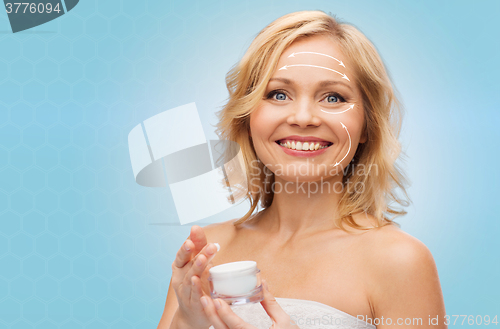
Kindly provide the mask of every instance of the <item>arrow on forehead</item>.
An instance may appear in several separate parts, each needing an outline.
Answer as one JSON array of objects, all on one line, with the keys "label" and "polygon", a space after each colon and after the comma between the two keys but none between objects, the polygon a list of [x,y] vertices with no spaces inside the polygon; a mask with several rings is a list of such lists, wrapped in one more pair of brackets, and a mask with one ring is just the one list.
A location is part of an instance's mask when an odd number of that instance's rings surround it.
[{"label": "arrow on forehead", "polygon": [[332,71],[338,74],[342,75],[342,78],[347,80],[350,81],[348,77],[344,74],[338,71],[325,67],[313,65],[307,64],[294,64],[290,65],[285,65],[278,70],[287,70],[288,67],[304,66],[320,68]]}]

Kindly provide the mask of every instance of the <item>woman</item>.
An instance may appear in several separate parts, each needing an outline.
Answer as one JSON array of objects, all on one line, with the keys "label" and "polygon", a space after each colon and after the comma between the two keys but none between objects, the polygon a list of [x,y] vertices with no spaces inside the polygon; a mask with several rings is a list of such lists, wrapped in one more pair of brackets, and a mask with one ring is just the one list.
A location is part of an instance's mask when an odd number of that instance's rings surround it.
[{"label": "woman", "polygon": [[[423,243],[400,230],[393,218],[406,213],[391,206],[390,201],[407,205],[393,190],[398,186],[405,194],[405,177],[394,162],[400,154],[400,145],[397,139],[401,122],[398,118],[400,108],[384,66],[375,48],[364,35],[351,25],[341,24],[322,11],[303,11],[286,15],[276,20],[259,33],[240,62],[227,77],[229,101],[219,114],[218,134],[221,138],[239,142],[244,156],[251,209],[240,219],[203,227],[193,226],[189,237],[180,249],[172,266],[173,273],[165,307],[159,328],[255,328],[256,323],[273,324],[275,328],[318,328],[319,323],[311,323],[297,315],[305,309],[318,315],[319,310],[353,320],[362,318],[367,327],[388,328],[394,326],[443,328],[444,304],[434,259]],[[209,266],[240,260],[256,260],[266,285],[264,302],[253,304],[252,312],[262,311],[244,319],[236,314],[240,309],[210,298],[206,279]],[[341,327],[356,327],[360,323],[343,323]],[[254,214],[259,202],[263,209]],[[218,253],[214,242],[221,244]]]}]

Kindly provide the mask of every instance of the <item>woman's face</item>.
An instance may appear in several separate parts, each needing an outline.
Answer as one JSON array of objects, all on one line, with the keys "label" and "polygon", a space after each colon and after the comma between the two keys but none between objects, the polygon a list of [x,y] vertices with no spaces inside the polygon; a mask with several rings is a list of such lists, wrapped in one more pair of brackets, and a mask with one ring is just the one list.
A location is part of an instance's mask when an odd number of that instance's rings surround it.
[{"label": "woman's face", "polygon": [[290,45],[281,56],[276,70],[270,80],[263,98],[256,109],[250,116],[250,133],[258,158],[272,171],[281,178],[290,181],[312,181],[337,175],[342,175],[342,171],[349,163],[355,154],[358,144],[366,142],[366,136],[362,132],[364,124],[364,115],[361,94],[355,83],[355,78],[349,59],[344,57],[335,41],[328,36],[318,35],[297,40]]}]

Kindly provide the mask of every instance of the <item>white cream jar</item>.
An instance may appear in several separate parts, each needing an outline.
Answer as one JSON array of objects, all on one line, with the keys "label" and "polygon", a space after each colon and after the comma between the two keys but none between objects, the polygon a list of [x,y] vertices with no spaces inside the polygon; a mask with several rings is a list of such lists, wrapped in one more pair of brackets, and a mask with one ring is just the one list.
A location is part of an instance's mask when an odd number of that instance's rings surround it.
[{"label": "white cream jar", "polygon": [[238,305],[263,301],[263,295],[260,277],[260,272],[255,261],[239,261],[215,266],[209,269],[210,275],[208,279],[210,286],[210,291],[212,298],[219,298],[225,300],[231,305]]}]

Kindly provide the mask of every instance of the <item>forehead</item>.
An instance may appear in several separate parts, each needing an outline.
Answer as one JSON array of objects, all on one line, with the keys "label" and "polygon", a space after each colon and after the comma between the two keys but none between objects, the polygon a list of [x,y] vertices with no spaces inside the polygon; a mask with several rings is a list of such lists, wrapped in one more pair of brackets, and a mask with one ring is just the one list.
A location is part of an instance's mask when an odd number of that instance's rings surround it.
[{"label": "forehead", "polygon": [[[313,36],[303,37],[296,40],[285,50],[280,59],[287,58],[291,53],[304,51],[319,52],[332,56],[336,58],[344,57],[336,40],[332,36],[324,35],[315,35]],[[307,57],[311,59],[310,55]]]},{"label": "forehead", "polygon": [[[284,51],[279,60],[277,68],[272,77],[294,77],[303,81],[308,80],[326,79],[341,80],[352,85],[354,76],[349,60],[343,54],[337,42],[332,36],[324,35],[313,35],[315,36],[304,37],[297,39]],[[348,80],[342,79],[344,74],[351,78]],[[286,70],[280,69],[287,65]]]}]

